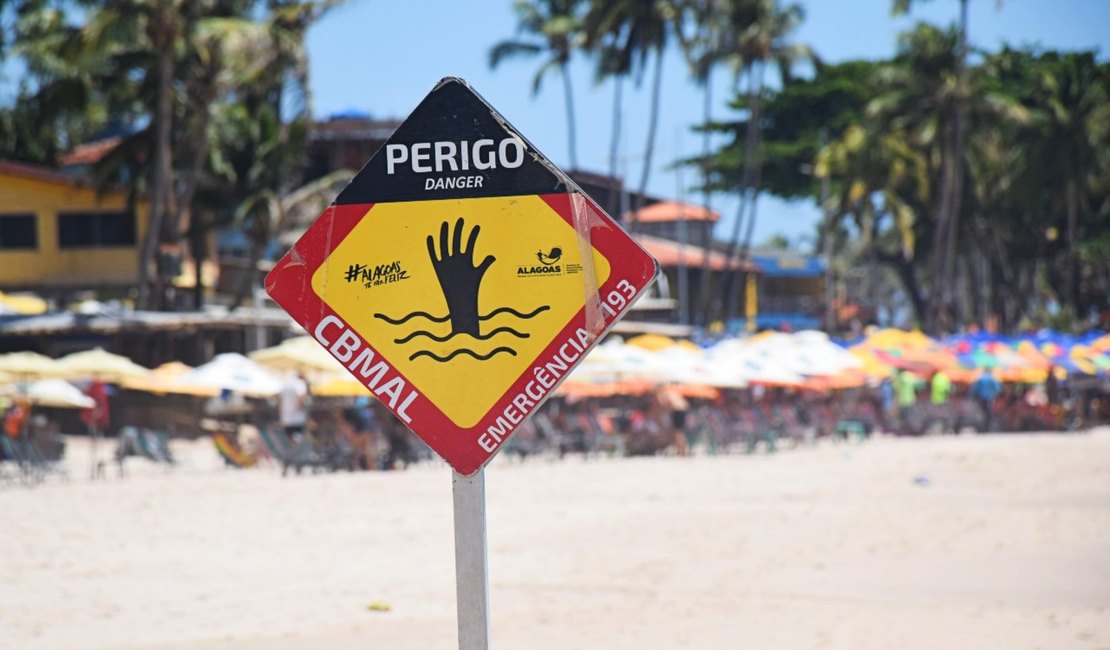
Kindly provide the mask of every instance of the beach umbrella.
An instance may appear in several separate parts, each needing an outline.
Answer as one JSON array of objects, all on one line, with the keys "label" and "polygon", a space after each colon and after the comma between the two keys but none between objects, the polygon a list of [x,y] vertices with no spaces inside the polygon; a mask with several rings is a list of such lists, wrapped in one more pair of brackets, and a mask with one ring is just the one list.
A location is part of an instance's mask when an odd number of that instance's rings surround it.
[{"label": "beach umbrella", "polygon": [[150,374],[150,370],[133,362],[126,357],[108,352],[100,348],[73,353],[57,360],[57,364],[64,376],[69,379],[96,379],[109,383],[119,383],[126,378],[141,378]]},{"label": "beach umbrella", "polygon": [[88,409],[95,406],[95,401],[73,385],[61,379],[43,379],[28,383],[17,390],[13,387],[7,387],[3,393],[9,396],[17,396],[36,406],[59,408]]},{"label": "beach umbrella", "polygon": [[40,354],[25,351],[0,355],[0,371],[19,380],[26,381],[39,378],[56,378],[64,374],[55,360]]},{"label": "beach umbrella", "polygon": [[[718,366],[725,372],[746,384],[755,384],[767,386],[800,386],[804,379],[801,375],[788,369],[782,365],[781,359],[777,360],[768,355],[767,348],[761,349],[755,345],[748,344],[738,339],[726,339],[709,348],[706,353],[709,364]],[[763,341],[768,341],[769,337],[764,337]]]},{"label": "beach umbrella", "polygon": [[574,380],[595,383],[630,380],[666,381],[667,368],[665,364],[660,362],[657,354],[636,346],[627,345],[617,338],[597,346],[589,352],[571,376]]},{"label": "beach umbrella", "polygon": [[250,359],[267,367],[278,370],[290,370],[308,373],[323,373],[332,374],[345,371],[343,367],[329,352],[310,336],[300,336],[286,340],[276,346],[255,351],[248,355]]},{"label": "beach umbrella", "polygon": [[49,306],[47,302],[38,296],[23,294],[7,294],[0,291],[0,314],[37,315],[45,313]]},{"label": "beach umbrella", "polygon": [[677,342],[673,339],[664,335],[656,334],[644,334],[628,339],[625,343],[628,345],[638,347],[650,351],[659,351],[676,345]]},{"label": "beach umbrella", "polygon": [[592,383],[569,379],[558,386],[555,394],[563,397],[576,398],[600,398],[616,396],[635,396],[647,394],[657,387],[653,382],[642,380],[626,380],[602,383]]},{"label": "beach umbrella", "polygon": [[847,351],[860,362],[859,371],[872,378],[880,379],[890,377],[892,372],[893,368],[889,365],[880,360],[872,350],[861,345],[855,345]]},{"label": "beach umbrella", "polygon": [[670,385],[665,389],[682,397],[688,398],[710,400],[716,400],[720,395],[719,387],[713,385],[688,383],[676,384]]},{"label": "beach umbrella", "polygon": [[714,388],[745,388],[747,383],[740,374],[733,372],[719,364],[713,363],[707,354],[699,348],[690,348],[676,345],[657,353],[657,362],[662,368],[660,375],[669,385]]},{"label": "beach umbrella", "polygon": [[937,342],[919,331],[906,331],[890,328],[871,333],[864,339],[863,344],[873,348],[892,350],[924,349],[933,345]]},{"label": "beach umbrella", "polygon": [[213,387],[209,387],[186,383],[181,378],[194,369],[182,362],[174,361],[162,365],[152,370],[146,376],[125,378],[120,383],[122,388],[159,395],[166,395],[170,394],[200,397],[212,397],[219,394],[220,389]]},{"label": "beach umbrella", "polygon": [[320,397],[363,397],[372,395],[371,391],[349,374],[338,374],[311,382],[309,387],[312,395]]},{"label": "beach umbrella", "polygon": [[282,390],[282,382],[270,370],[238,353],[226,353],[218,355],[207,363],[197,367],[179,378],[183,384],[231,392],[254,397],[271,397],[276,395]]},{"label": "beach umbrella", "polygon": [[1097,338],[1090,342],[1089,347],[1096,351],[1104,353],[1110,353],[1110,334],[1106,334]]}]

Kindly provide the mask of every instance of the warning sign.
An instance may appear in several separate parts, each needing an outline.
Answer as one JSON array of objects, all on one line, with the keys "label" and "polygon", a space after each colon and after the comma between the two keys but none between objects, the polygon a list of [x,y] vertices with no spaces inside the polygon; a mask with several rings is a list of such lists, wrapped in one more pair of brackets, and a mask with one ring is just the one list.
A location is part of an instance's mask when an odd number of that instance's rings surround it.
[{"label": "warning sign", "polygon": [[655,277],[655,261],[461,80],[448,78],[438,85],[266,278],[269,294],[404,422],[461,474],[471,474],[489,460],[516,429],[546,398]]}]

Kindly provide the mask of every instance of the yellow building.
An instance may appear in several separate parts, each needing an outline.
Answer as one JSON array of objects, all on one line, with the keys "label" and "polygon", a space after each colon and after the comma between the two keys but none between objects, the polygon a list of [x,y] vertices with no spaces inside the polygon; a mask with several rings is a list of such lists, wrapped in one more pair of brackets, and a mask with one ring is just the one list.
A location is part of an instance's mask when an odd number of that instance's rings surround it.
[{"label": "yellow building", "polygon": [[100,194],[93,188],[52,169],[0,160],[0,290],[30,290],[46,294],[67,290],[129,288],[137,285],[140,251],[147,224],[147,213],[145,203],[132,212],[128,207],[126,193],[113,191]]}]

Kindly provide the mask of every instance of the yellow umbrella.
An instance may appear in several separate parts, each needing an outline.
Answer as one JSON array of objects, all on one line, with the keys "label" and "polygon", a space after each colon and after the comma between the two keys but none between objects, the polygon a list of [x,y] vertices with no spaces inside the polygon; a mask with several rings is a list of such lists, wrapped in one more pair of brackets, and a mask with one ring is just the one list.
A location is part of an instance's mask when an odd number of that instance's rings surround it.
[{"label": "yellow umbrella", "polygon": [[181,362],[173,361],[162,365],[152,370],[147,376],[126,378],[121,382],[121,386],[128,389],[160,395],[173,394],[201,397],[211,397],[220,393],[217,388],[181,382],[180,378],[193,369],[189,366]]},{"label": "yellow umbrella", "polygon": [[875,331],[866,337],[863,344],[871,348],[904,350],[909,349],[922,349],[930,347],[936,341],[919,331],[905,331],[892,328]]},{"label": "yellow umbrella", "polygon": [[683,339],[684,340],[679,340],[675,343],[675,347],[676,347],[693,352],[700,353],[703,351],[699,346],[691,341]]},{"label": "yellow umbrella", "polygon": [[269,368],[279,370],[294,370],[312,373],[331,373],[344,372],[342,365],[316,341],[311,336],[302,336],[289,339],[276,346],[255,351],[248,355],[250,359]]},{"label": "yellow umbrella", "polygon": [[1090,343],[1090,348],[1097,352],[1110,352],[1110,334],[1106,334],[1096,339]]},{"label": "yellow umbrella", "polygon": [[890,377],[893,369],[878,358],[872,350],[863,345],[858,345],[849,349],[849,353],[854,357],[860,361],[863,365],[858,369],[869,378],[883,378]]},{"label": "yellow umbrella", "polygon": [[63,369],[59,367],[58,362],[46,356],[32,352],[15,352],[0,356],[0,371],[12,376],[17,379],[23,380],[39,378],[56,378],[64,375]]},{"label": "yellow umbrella", "polygon": [[126,357],[108,352],[99,347],[95,349],[74,353],[61,358],[57,362],[67,378],[74,379],[97,379],[110,383],[117,383],[127,378],[141,378],[150,374],[150,370],[133,362]]},{"label": "yellow umbrella", "polygon": [[310,382],[310,390],[312,395],[320,397],[363,397],[372,395],[371,391],[362,384],[349,375],[341,375],[337,374],[321,381]]},{"label": "yellow umbrella", "polygon": [[0,311],[7,310],[22,315],[36,315],[46,313],[49,304],[44,300],[36,296],[30,295],[19,295],[7,294],[0,292]]},{"label": "yellow umbrella", "polygon": [[658,334],[644,334],[632,338],[626,341],[626,344],[650,351],[657,351],[674,346],[676,342],[673,338]]}]

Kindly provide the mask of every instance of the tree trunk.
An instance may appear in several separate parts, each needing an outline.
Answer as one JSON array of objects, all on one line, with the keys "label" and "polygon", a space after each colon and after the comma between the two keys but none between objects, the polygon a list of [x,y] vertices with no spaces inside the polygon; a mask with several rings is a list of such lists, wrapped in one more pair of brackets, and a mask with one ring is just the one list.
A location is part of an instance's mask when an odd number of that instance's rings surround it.
[{"label": "tree trunk", "polygon": [[159,53],[155,70],[157,91],[153,130],[152,174],[147,232],[140,255],[140,282],[138,302],[140,308],[145,309],[162,306],[164,295],[164,270],[158,252],[159,247],[172,225],[173,206],[172,171],[172,130],[173,104],[172,87],[173,63],[173,11],[172,2],[164,0],[160,4],[156,17],[157,21],[153,28],[152,39]]},{"label": "tree trunk", "polygon": [[927,312],[920,324],[929,333],[935,335],[940,328],[941,315],[945,301],[944,272],[946,268],[947,236],[951,216],[950,205],[954,173],[952,155],[953,145],[945,129],[942,141],[942,158],[941,181],[939,190],[940,198],[937,214],[932,250],[933,262]]},{"label": "tree trunk", "polygon": [[919,326],[924,322],[928,307],[914,271],[915,267],[912,261],[905,258],[902,253],[892,254],[877,250],[875,250],[876,259],[892,268],[898,276],[906,293],[909,297],[914,310],[915,318]]},{"label": "tree trunk", "polygon": [[636,231],[638,224],[638,211],[642,205],[643,199],[646,193],[652,165],[655,140],[657,130],[663,61],[663,51],[659,48],[656,52],[655,67],[650,108],[647,142],[646,147],[638,192],[632,199],[630,231]]},{"label": "tree trunk", "polygon": [[1078,252],[1078,201],[1076,183],[1073,177],[1069,175],[1065,190],[1068,251],[1068,272],[1066,278],[1067,291],[1066,293],[1069,303],[1068,307],[1077,318],[1082,316],[1080,301],[1080,262]]},{"label": "tree trunk", "polygon": [[[761,96],[764,66],[757,62],[750,70],[748,96],[749,114],[745,137],[744,166],[742,185],[743,197],[731,240],[726,255],[726,264],[730,264],[737,260],[739,251],[746,256],[754,224],[750,221],[757,215],[753,205],[756,200],[758,169],[761,165],[758,152],[760,131],[759,122],[761,118]],[[733,275],[727,273],[723,288],[722,302],[726,305],[726,318],[731,310],[730,306],[733,302]],[[740,229],[745,208],[750,213],[744,239],[748,243],[743,250],[740,245]]]},{"label": "tree trunk", "polygon": [[934,284],[931,294],[931,316],[933,320],[930,328],[932,334],[939,334],[944,327],[953,325],[948,319],[955,302],[955,244],[961,207],[963,186],[967,111],[967,22],[968,0],[961,0],[956,72],[958,81],[954,104],[954,126],[951,148],[947,151],[944,180],[941,188],[942,198],[938,228],[934,242],[935,254]]},{"label": "tree trunk", "polygon": [[571,169],[578,170],[577,154],[576,149],[576,126],[572,85],[570,75],[566,64],[561,64],[560,70],[564,85],[564,92],[567,116],[568,148],[568,156]]},{"label": "tree trunk", "polygon": [[618,183],[617,175],[618,171],[620,136],[622,117],[622,76],[613,76],[614,84],[614,91],[612,129],[610,144],[609,167],[610,184],[608,200],[608,207],[610,215],[619,222],[622,216],[620,212],[621,198],[623,191],[623,179]]},{"label": "tree trunk", "polygon": [[[695,311],[698,315],[698,320],[702,326],[706,326],[710,321],[710,295],[711,289],[710,276],[711,272],[710,255],[712,244],[712,234],[713,224],[708,223],[702,229],[703,236],[700,244],[703,248],[704,258],[700,277]],[[704,206],[707,211],[711,211],[711,202],[712,190],[710,186],[709,169],[709,161],[711,154],[711,138],[709,126],[712,120],[712,74],[708,73],[703,91],[703,122],[705,126],[702,141],[702,166],[703,200]]]},{"label": "tree trunk", "polygon": [[961,0],[957,67],[958,87],[956,96],[953,177],[952,193],[949,205],[950,214],[946,246],[946,263],[944,283],[947,295],[951,295],[953,304],[958,303],[958,297],[954,295],[955,279],[956,238],[959,231],[965,173],[967,106],[969,92],[967,64],[967,49],[968,0]]}]

